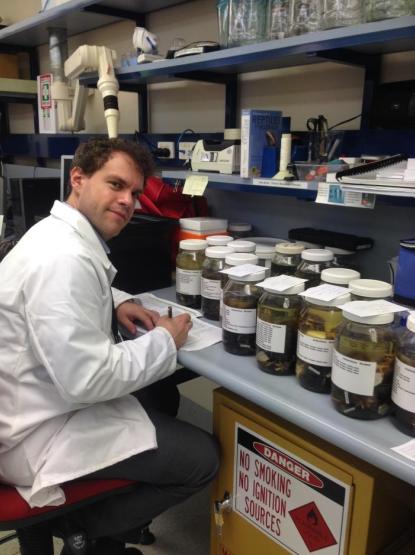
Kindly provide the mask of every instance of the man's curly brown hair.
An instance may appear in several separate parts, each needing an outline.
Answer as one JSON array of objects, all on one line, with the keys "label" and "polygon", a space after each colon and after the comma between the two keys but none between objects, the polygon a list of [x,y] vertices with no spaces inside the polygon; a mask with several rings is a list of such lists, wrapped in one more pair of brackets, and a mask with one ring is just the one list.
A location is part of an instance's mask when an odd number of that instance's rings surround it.
[{"label": "man's curly brown hair", "polygon": [[[122,152],[129,156],[134,162],[139,172],[143,175],[145,180],[154,173],[154,165],[152,156],[147,148],[131,141],[119,138],[93,138],[79,145],[75,152],[70,168],[79,167],[85,175],[89,177],[102,168],[107,161],[117,152]],[[69,182],[67,185],[68,190],[67,195],[71,190],[71,186]]]}]

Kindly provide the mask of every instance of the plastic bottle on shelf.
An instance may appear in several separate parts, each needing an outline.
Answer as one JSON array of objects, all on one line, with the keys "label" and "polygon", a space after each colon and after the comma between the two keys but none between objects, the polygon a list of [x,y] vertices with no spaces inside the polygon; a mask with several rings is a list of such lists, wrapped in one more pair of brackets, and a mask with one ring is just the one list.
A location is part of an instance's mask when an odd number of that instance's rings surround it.
[{"label": "plastic bottle on shelf", "polygon": [[256,328],[257,306],[262,290],[255,285],[265,278],[265,268],[244,276],[231,276],[223,291],[223,312],[222,316],[223,344],[225,351],[237,355],[255,355],[256,349]]},{"label": "plastic bottle on shelf", "polygon": [[176,259],[176,297],[178,302],[185,306],[193,308],[200,308],[201,304],[201,276],[202,268],[205,257],[205,250],[207,246],[207,241],[196,239],[188,239],[180,241],[179,246],[179,252]]},{"label": "plastic bottle on shelf", "polygon": [[351,304],[361,304],[360,300],[349,304],[348,309],[343,311],[344,321],[338,332],[333,353],[332,382],[332,391],[331,396],[336,409],[341,413],[352,418],[368,420],[381,418],[390,412],[391,406],[391,388],[393,375],[395,355],[395,336],[392,325],[394,318],[394,314],[383,314],[367,317],[360,317],[351,312]]},{"label": "plastic bottle on shelf", "polygon": [[275,246],[275,252],[271,264],[271,276],[277,276],[283,274],[290,275],[294,275],[301,261],[301,254],[305,247],[299,243],[293,243],[287,242],[285,243],[280,243]]},{"label": "plastic bottle on shelf", "polygon": [[411,313],[407,320],[406,329],[398,341],[395,363],[392,393],[395,421],[400,430],[409,435],[415,436],[415,315]]},{"label": "plastic bottle on shelf", "polygon": [[287,375],[295,373],[297,337],[298,323],[302,302],[298,294],[304,291],[304,282],[293,286],[282,292],[276,291],[271,284],[263,286],[264,291],[259,300],[257,312],[256,359],[259,368],[265,372],[275,375]]},{"label": "plastic bottle on shelf", "polygon": [[205,254],[206,257],[203,263],[201,278],[201,310],[204,317],[211,320],[219,320],[220,316],[220,309],[222,274],[219,272],[225,268],[225,258],[234,251],[229,247],[223,246],[206,247]]},{"label": "plastic bottle on shelf", "polygon": [[306,285],[306,289],[319,285],[321,272],[323,270],[332,266],[334,257],[333,253],[327,249],[306,249],[301,252],[301,261],[295,273],[295,276],[300,278],[307,279]]}]

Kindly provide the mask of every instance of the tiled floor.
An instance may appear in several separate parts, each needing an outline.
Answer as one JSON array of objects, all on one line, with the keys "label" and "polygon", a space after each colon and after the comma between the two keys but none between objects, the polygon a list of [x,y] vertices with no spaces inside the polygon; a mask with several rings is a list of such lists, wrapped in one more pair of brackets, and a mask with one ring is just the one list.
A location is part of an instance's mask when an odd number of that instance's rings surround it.
[{"label": "tiled floor", "polygon": [[[182,504],[167,511],[154,520],[151,526],[151,531],[156,535],[156,542],[150,546],[140,546],[141,551],[146,555],[209,555],[209,536],[210,520],[209,516],[210,488],[207,488]],[[184,419],[194,423],[206,429],[208,425],[209,416],[195,404],[184,400],[181,406],[180,416]],[[16,540],[0,546],[0,555],[21,555]],[[60,555],[61,543],[58,539],[55,543],[55,555]],[[0,533],[1,538],[9,533]]]}]

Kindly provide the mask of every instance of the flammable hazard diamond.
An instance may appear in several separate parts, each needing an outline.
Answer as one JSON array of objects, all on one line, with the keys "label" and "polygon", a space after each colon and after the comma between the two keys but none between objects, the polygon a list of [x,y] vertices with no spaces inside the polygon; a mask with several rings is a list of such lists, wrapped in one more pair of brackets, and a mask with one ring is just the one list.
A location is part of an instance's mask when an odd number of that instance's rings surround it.
[{"label": "flammable hazard diamond", "polygon": [[312,552],[337,544],[337,542],[320,512],[315,502],[311,502],[288,512],[292,519],[309,551]]}]

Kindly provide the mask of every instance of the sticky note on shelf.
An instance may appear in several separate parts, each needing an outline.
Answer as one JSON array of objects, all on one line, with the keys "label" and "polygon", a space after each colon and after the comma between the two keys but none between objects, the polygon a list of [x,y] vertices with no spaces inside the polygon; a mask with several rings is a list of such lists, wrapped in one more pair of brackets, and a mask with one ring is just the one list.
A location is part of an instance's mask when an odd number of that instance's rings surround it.
[{"label": "sticky note on shelf", "polygon": [[203,195],[208,184],[208,176],[204,175],[192,175],[186,178],[183,190],[183,194],[186,194],[196,196],[203,196]]}]

